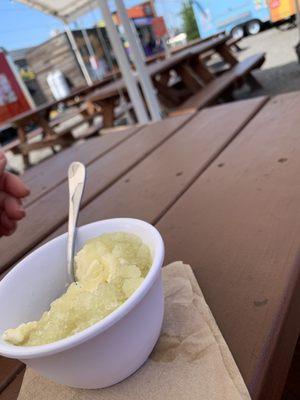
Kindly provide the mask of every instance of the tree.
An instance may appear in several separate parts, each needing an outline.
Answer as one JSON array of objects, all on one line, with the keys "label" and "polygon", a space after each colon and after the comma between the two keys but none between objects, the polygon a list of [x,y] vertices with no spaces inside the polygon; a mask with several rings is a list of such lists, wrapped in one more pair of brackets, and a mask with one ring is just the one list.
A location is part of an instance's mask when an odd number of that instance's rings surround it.
[{"label": "tree", "polygon": [[191,1],[187,0],[183,2],[182,8],[180,13],[182,17],[183,21],[183,26],[184,30],[187,35],[187,40],[192,40],[200,37],[198,28],[194,13],[194,12]]}]

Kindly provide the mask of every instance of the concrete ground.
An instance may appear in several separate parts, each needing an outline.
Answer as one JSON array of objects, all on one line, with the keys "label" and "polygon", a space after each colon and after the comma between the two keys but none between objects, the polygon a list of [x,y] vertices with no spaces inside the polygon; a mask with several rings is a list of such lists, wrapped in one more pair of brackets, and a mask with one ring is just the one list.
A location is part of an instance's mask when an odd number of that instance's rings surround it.
[{"label": "concrete ground", "polygon": [[295,46],[299,40],[299,34],[296,28],[290,29],[285,31],[281,31],[275,28],[271,28],[255,36],[247,37],[240,41],[240,46],[243,50],[237,54],[240,60],[241,60],[252,54],[262,52],[266,52],[266,60],[261,69],[253,73],[263,86],[262,89],[251,91],[247,88],[237,91],[234,98],[240,99],[259,96],[260,95],[269,95],[273,96],[277,94],[300,90],[300,65],[295,50]]}]

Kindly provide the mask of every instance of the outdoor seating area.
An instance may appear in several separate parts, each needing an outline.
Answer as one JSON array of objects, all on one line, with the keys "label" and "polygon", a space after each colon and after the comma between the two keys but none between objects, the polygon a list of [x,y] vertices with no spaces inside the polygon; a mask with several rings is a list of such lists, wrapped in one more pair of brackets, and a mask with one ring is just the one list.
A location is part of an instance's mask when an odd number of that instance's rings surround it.
[{"label": "outdoor seating area", "polygon": [[[147,68],[157,91],[157,95],[166,114],[199,110],[214,103],[231,99],[234,88],[246,83],[255,89],[259,84],[251,74],[252,70],[262,67],[265,57],[262,53],[248,58],[242,62],[238,61],[230,47],[237,43],[225,35],[221,35],[183,47],[169,57],[152,61]],[[118,77],[120,72],[116,71],[116,75],[110,74],[102,80],[84,88],[75,91],[65,98],[50,103],[19,115],[11,120],[6,121],[5,125],[15,127],[19,138],[4,146],[3,150],[21,153],[24,161],[25,168],[30,167],[30,159],[29,154],[33,150],[49,147],[53,149],[58,145],[64,148],[73,144],[78,138],[73,136],[72,131],[80,125],[87,122],[89,126],[79,135],[80,139],[94,136],[100,133],[101,128],[113,127],[118,119],[126,114],[130,113],[132,122],[137,120],[130,103],[124,80]],[[62,104],[75,110],[68,117],[72,119],[77,115],[82,115],[80,119],[61,130],[57,129],[61,123],[66,121],[61,118],[50,119],[51,111],[55,109]],[[219,56],[226,67],[225,72],[217,76],[211,71],[212,68],[206,65],[207,53],[210,59],[215,56]],[[95,117],[101,117],[101,122],[93,123]],[[176,75],[176,82],[172,84],[172,73]],[[35,137],[41,137],[38,141],[31,141]],[[28,131],[32,125],[36,127],[32,130]]]},{"label": "outdoor seating area", "polygon": [[[300,194],[298,181],[300,141],[300,65],[296,63],[298,30],[293,30],[300,18],[300,1],[283,10],[278,5],[238,2],[239,18],[231,1],[213,5],[207,2],[172,1],[173,14],[182,19],[182,32],[170,24],[172,12],[159,2],[131,0],[96,1],[46,0],[16,0],[13,9],[55,23],[48,38],[25,49],[30,63],[25,67],[25,58],[12,59],[7,50],[0,51],[0,400],[138,400],[300,400],[300,225],[297,217],[300,213]],[[293,73],[284,72],[286,54],[295,58]],[[276,92],[284,83],[275,80],[291,80],[289,90]],[[29,84],[24,77],[24,68],[34,72]],[[277,47],[272,38],[287,35]],[[41,96],[32,90],[33,81]]]},{"label": "outdoor seating area", "polygon": [[[289,143],[297,141],[296,128],[299,121],[297,109],[300,103],[300,95],[296,93],[275,98],[261,98],[215,106],[196,113],[189,113],[146,126],[134,126],[91,139],[80,145],[63,151],[25,173],[23,179],[31,187],[31,194],[25,203],[27,218],[12,238],[1,238],[1,270],[5,272],[28,252],[66,230],[67,209],[64,205],[67,197],[67,179],[62,173],[73,159],[83,162],[87,167],[89,179],[82,205],[79,224],[85,224],[97,219],[125,216],[144,219],[158,226],[167,244],[167,260],[182,258],[191,260],[197,277],[229,345],[249,389],[253,399],[274,398],[282,391],[297,338],[297,331],[294,327],[297,302],[293,300],[299,291],[297,284],[294,257],[297,253],[296,239],[299,234],[296,220],[273,219],[272,215],[282,215],[281,204],[276,196],[270,202],[269,189],[274,186],[278,188],[293,174],[297,174],[297,157]],[[0,387],[13,380],[6,390],[11,391],[11,386],[16,385],[23,370],[22,363],[1,359]],[[295,186],[290,186],[281,198],[282,203],[288,202],[287,214],[299,204]],[[251,199],[255,202],[255,215],[248,213],[249,202],[245,200],[252,193],[260,193]],[[273,253],[273,262],[269,265],[265,251],[266,245]],[[270,116],[274,116],[263,134],[259,129]],[[288,118],[285,122],[279,117],[278,108],[284,109]],[[136,197],[135,188],[143,175],[143,186]],[[194,247],[193,241],[201,237],[201,246]],[[283,245],[282,240],[296,243],[293,247]],[[268,144],[273,143],[266,158],[265,149]],[[263,306],[269,303],[268,316],[263,311]],[[220,261],[225,273],[217,273]],[[259,232],[249,240],[249,233],[255,230]],[[267,271],[259,271],[262,264],[266,265]],[[236,276],[236,271],[241,268],[243,273]],[[186,226],[193,232],[188,236]],[[266,214],[266,198],[269,210]],[[236,204],[240,210],[236,216]],[[248,189],[240,191],[241,185]],[[230,240],[226,235],[230,229]],[[271,336],[276,345],[269,341]],[[271,234],[278,229],[278,235]],[[217,114],[219,123],[214,120]],[[243,257],[252,254],[251,258]]]}]

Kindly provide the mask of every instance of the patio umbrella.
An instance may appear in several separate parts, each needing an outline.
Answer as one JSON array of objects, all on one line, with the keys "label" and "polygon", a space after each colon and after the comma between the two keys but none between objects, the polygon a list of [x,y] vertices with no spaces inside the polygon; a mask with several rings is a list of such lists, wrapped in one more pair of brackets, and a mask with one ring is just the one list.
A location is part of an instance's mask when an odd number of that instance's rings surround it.
[{"label": "patio umbrella", "polygon": [[[105,22],[108,35],[116,58],[127,88],[129,96],[138,119],[139,123],[147,123],[149,119],[142,96],[138,88],[137,82],[133,74],[124,48],[120,37],[119,36],[106,0],[16,0],[22,3],[60,19],[66,26],[74,21],[82,15],[86,14],[94,8],[100,8]],[[134,53],[134,60],[138,74],[138,79],[141,84],[146,102],[148,106],[152,120],[156,120],[160,119],[160,111],[157,98],[154,94],[152,83],[148,75],[146,68],[143,69],[144,62],[140,54],[134,50],[136,46],[134,35],[126,38]],[[71,43],[72,47],[88,83],[90,78],[74,39],[71,30],[67,27],[67,33]],[[130,19],[122,18],[122,24],[124,27],[125,33],[129,33],[128,23]],[[123,0],[118,3],[118,9],[121,11]]]},{"label": "patio umbrella", "polygon": [[296,19],[297,26],[299,33],[299,41],[297,45],[295,47],[298,58],[299,63],[300,61],[300,11],[299,0],[295,0]]}]

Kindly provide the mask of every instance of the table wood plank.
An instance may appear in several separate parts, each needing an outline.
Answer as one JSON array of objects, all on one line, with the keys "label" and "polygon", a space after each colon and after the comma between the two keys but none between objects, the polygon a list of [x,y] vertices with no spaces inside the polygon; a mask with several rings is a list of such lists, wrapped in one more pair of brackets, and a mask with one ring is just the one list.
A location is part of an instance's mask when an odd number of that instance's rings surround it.
[{"label": "table wood plank", "polygon": [[[88,178],[82,202],[83,206],[90,201],[143,159],[145,157],[171,136],[190,118],[192,114],[148,125],[136,134],[124,141],[111,152],[105,154],[87,167],[87,174]],[[12,237],[2,238],[0,245],[0,272],[8,268],[34,246],[42,240],[67,220],[68,208],[68,191],[67,182],[65,181],[46,194],[27,208],[27,217],[20,222],[18,229]]]},{"label": "table wood plank", "polygon": [[24,366],[20,361],[13,359],[3,358],[5,357],[0,356],[0,393],[3,391],[14,378],[24,367]]},{"label": "table wood plank", "polygon": [[[117,182],[85,207],[80,213],[79,224],[85,224],[96,220],[114,217],[130,217],[139,218],[154,223],[181,195],[187,188],[222,150],[230,143],[243,127],[264,104],[267,98],[259,98],[247,102],[243,101],[210,108],[202,111],[186,124],[173,136]],[[66,231],[66,224],[54,232],[51,238]],[[220,122],[216,124],[216,114]]]},{"label": "table wood plank", "polygon": [[[267,99],[262,98],[249,101],[224,105],[204,110],[184,125],[187,118],[174,118],[166,120],[159,124],[160,131],[156,130],[158,124],[153,124],[135,135],[135,139],[142,134],[142,141],[132,141],[128,140],[114,149],[114,158],[120,160],[121,154],[125,158],[142,150],[140,142],[145,143],[148,137],[152,137],[154,132],[157,136],[163,135],[164,138],[170,126],[179,128],[177,132],[164,142],[153,152],[148,151],[148,156],[139,163],[111,187],[85,207],[82,211],[80,222],[85,223],[101,218],[124,215],[142,218],[153,223],[168,209],[217,156],[235,137],[264,104]],[[94,185],[99,173],[99,163],[104,157],[89,166],[89,178]],[[40,207],[46,197],[52,193],[54,197],[46,200],[46,205],[60,195],[57,188],[36,202]],[[27,209],[33,209],[32,214],[28,214],[27,219],[35,227],[38,221],[31,222],[39,208],[33,205]],[[25,236],[26,229],[17,231],[21,238]],[[55,235],[66,229],[64,225],[51,236]],[[125,153],[119,150],[129,143],[130,144]],[[92,192],[91,187],[87,189],[89,198]],[[220,122],[216,125],[216,114]],[[46,208],[40,210],[42,216]],[[108,159],[104,165],[108,165]],[[56,203],[60,203],[58,198]]]},{"label": "table wood plank", "polygon": [[0,400],[16,400],[18,396],[21,386],[25,370],[24,368],[15,378],[4,390],[4,391],[0,393]]},{"label": "table wood plank", "polygon": [[31,188],[31,194],[24,201],[25,208],[29,205],[57,186],[67,179],[67,169],[70,163],[74,161],[80,161],[86,165],[90,164],[108,152],[114,149],[118,145],[142,128],[141,126],[134,126],[121,131],[115,132],[96,138],[90,139],[81,144],[75,145],[51,157],[39,164],[33,167],[24,173],[22,180]]},{"label": "table wood plank", "polygon": [[[260,98],[247,102],[240,102],[220,106],[205,110],[201,112],[185,125],[171,138],[145,159],[135,168],[122,177],[116,184],[112,186],[101,196],[97,198],[82,212],[79,222],[84,224],[88,221],[93,221],[97,214],[97,219],[126,216],[140,218],[154,223],[191,184],[207,167],[210,163],[231,141],[237,135],[241,129],[264,103],[265,99]],[[221,123],[216,126],[216,114]]]},{"label": "table wood plank", "polygon": [[300,226],[299,222],[300,200],[299,172],[300,168],[300,138],[299,134],[300,116],[300,97],[298,93],[277,97],[268,103],[214,162],[158,223],[158,227],[163,235],[166,245],[166,262],[181,259],[191,264],[206,298],[251,393],[253,399],[279,400],[281,395],[286,376],[300,329],[300,293],[299,266]]}]

